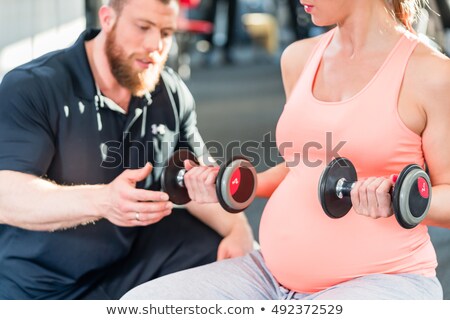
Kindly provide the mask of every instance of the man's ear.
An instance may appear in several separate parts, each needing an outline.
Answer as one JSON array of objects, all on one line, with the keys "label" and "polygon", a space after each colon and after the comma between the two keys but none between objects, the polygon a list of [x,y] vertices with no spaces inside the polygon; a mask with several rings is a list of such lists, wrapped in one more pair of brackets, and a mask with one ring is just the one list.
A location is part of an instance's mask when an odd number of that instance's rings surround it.
[{"label": "man's ear", "polygon": [[98,14],[99,18],[99,22],[102,30],[106,31],[107,32],[111,31],[116,21],[117,17],[117,15],[114,9],[109,6],[103,5],[99,10]]}]

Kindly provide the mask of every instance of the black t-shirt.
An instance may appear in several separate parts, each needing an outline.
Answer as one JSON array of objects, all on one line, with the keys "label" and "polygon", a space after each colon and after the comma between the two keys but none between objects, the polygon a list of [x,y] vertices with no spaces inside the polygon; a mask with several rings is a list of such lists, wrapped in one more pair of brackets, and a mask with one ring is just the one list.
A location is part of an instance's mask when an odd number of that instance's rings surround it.
[{"label": "black t-shirt", "polygon": [[[83,32],[74,45],[66,49],[50,53],[19,67],[6,74],[0,86],[0,170],[11,170],[36,175],[63,185],[94,184],[109,183],[126,169],[142,167],[149,160],[155,167],[148,179],[137,186],[155,190],[160,190],[159,179],[163,166],[175,149],[188,146],[199,156],[204,152],[204,145],[196,126],[196,117],[194,100],[188,89],[178,76],[168,67],[163,71],[160,82],[152,94],[142,98],[133,97],[129,106],[129,112],[125,114],[118,110],[102,96],[96,88],[87,59],[84,42],[95,37],[99,31]],[[140,229],[118,227],[103,219],[94,224],[52,232],[35,232],[0,224],[0,296],[7,297],[7,291],[12,288],[22,288],[28,297],[45,298],[45,292],[56,287],[69,287],[90,273],[98,272],[125,257]]]}]

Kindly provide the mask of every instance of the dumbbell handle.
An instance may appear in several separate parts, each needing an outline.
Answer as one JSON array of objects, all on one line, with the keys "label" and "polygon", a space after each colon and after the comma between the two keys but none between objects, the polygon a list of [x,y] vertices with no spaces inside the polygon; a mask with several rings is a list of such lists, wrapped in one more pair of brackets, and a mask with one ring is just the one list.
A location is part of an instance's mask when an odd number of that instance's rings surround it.
[{"label": "dumbbell handle", "polygon": [[[350,197],[351,190],[352,190],[356,182],[351,181],[347,181],[345,178],[341,178],[336,184],[336,195],[341,199],[344,197]],[[393,187],[389,190],[389,194],[392,196]],[[395,182],[395,177],[394,180]]]},{"label": "dumbbell handle", "polygon": [[184,169],[181,169],[178,173],[176,178],[177,184],[181,187],[185,187],[184,181],[184,177],[187,171],[187,170],[183,168]]},{"label": "dumbbell handle", "polygon": [[352,190],[356,182],[350,181],[348,181],[344,178],[340,178],[336,184],[336,193],[337,197],[341,199],[344,197],[349,197]]},{"label": "dumbbell handle", "polygon": [[185,173],[186,175],[187,170],[183,168],[184,169],[180,169],[176,177],[176,181],[179,186],[181,187],[185,187],[184,179]]}]

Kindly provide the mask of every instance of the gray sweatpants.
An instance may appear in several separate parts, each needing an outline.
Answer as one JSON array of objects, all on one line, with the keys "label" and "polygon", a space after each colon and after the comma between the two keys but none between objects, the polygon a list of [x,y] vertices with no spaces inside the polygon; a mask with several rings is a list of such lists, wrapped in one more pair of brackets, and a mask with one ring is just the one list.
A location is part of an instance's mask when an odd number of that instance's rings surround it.
[{"label": "gray sweatpants", "polygon": [[268,270],[260,252],[255,251],[243,257],[225,260],[218,262],[168,275],[143,284],[133,289],[123,296],[122,299],[133,300],[145,299],[152,300],[216,300],[231,299],[248,300],[277,299],[282,300],[295,299],[314,300],[324,299],[335,300],[350,299],[354,300],[405,299],[409,300],[418,299],[443,299],[443,293],[442,288],[437,278],[432,278],[411,274],[399,274],[395,275],[377,274],[361,277],[345,282],[313,294],[307,294],[290,291],[279,284]]}]

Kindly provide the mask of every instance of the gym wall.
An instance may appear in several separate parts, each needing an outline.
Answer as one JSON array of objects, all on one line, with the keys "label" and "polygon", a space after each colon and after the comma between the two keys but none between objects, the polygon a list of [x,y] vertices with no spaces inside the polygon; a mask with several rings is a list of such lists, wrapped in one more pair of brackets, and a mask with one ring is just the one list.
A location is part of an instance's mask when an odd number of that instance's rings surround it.
[{"label": "gym wall", "polygon": [[49,51],[64,47],[70,44],[86,26],[85,9],[85,0],[0,0],[0,80],[6,72],[16,66],[28,61]]}]

